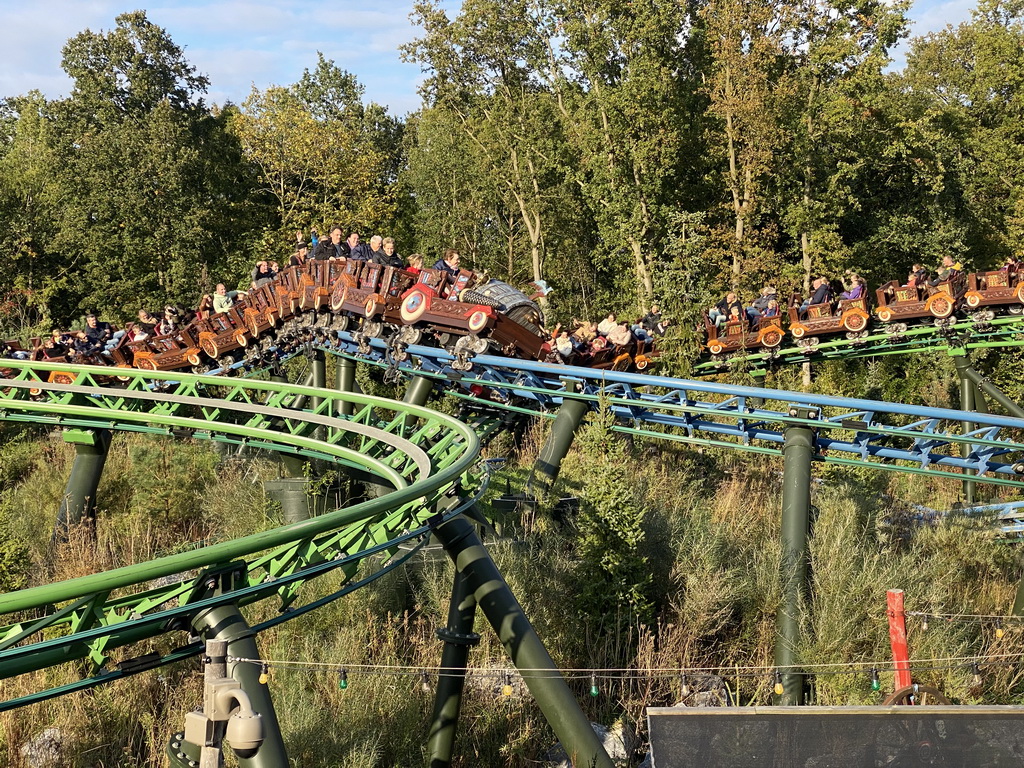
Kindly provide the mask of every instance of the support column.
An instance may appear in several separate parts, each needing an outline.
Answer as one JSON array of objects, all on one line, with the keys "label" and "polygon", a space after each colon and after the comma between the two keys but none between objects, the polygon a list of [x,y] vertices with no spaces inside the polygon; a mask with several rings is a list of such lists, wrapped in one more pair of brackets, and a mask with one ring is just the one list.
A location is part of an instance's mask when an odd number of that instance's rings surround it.
[{"label": "support column", "polygon": [[571,399],[567,397],[563,400],[546,442],[536,460],[527,483],[527,493],[531,491],[535,483],[539,486],[543,495],[550,490],[558,476],[561,464],[570,449],[576,433],[590,407],[587,401]]},{"label": "support column", "polygon": [[[960,409],[965,412],[970,412],[974,410],[974,399],[975,389],[974,384],[968,376],[967,371],[970,367],[969,362],[965,355],[959,355],[953,358],[959,375],[960,395]],[[962,480],[964,503],[969,506],[975,503],[975,482],[971,480]],[[962,421],[962,432],[966,435],[974,430],[974,423],[970,421]],[[971,447],[965,443],[960,445],[961,458],[969,458],[971,451]],[[976,475],[974,470],[964,469],[964,475]]]},{"label": "support column", "polygon": [[[433,390],[434,384],[433,380],[424,376],[413,376],[407,384],[403,398],[403,403],[422,407],[426,405]],[[410,416],[405,418],[402,433],[405,436],[408,432],[412,431],[416,423],[416,418]]]},{"label": "support column", "polygon": [[591,768],[613,768],[613,763],[535,631],[469,522],[460,515],[437,527],[434,533],[456,565],[457,571],[465,575],[470,590],[507,651],[548,722],[566,750],[573,765]]},{"label": "support column", "polygon": [[[356,362],[349,358],[348,357],[336,357],[336,389],[342,392],[358,392],[359,388],[356,384]],[[351,416],[353,412],[353,404],[349,402],[338,403],[337,416]]]},{"label": "support column", "polygon": [[466,575],[457,571],[454,578],[448,616],[447,626],[436,633],[445,644],[443,649],[431,724],[428,738],[429,768],[449,768],[452,758],[470,648],[478,644],[480,638],[473,630],[477,602],[470,589]]},{"label": "support column", "polygon": [[[248,695],[254,711],[261,715],[264,728],[264,740],[255,756],[247,759],[239,758],[239,765],[243,768],[282,768],[289,764],[275,709],[267,685],[259,682],[261,671],[260,666],[250,663],[228,662],[227,674],[238,682],[241,689]],[[260,657],[254,634],[235,605],[229,604],[213,608],[196,616],[193,622],[194,629],[203,634],[207,640],[222,640],[228,643],[227,654],[232,657],[255,659]]]},{"label": "support column", "polygon": [[[311,386],[318,389],[326,389],[327,385],[326,378],[326,359],[324,351],[318,348],[312,349],[312,372],[311,370],[312,381]],[[312,403],[313,408],[319,407],[323,402],[323,398],[313,398]]]},{"label": "support column", "polygon": [[[304,462],[302,458],[293,454],[283,453],[279,453],[281,467],[285,476],[295,478],[299,478],[304,477]],[[288,383],[288,379],[283,373],[275,372],[270,375],[270,380],[274,382],[283,383]]]},{"label": "support column", "polygon": [[67,430],[64,434],[64,441],[75,444],[76,455],[61,504],[57,513],[52,539],[54,544],[66,541],[70,528],[80,523],[85,519],[95,518],[96,496],[111,441],[110,430],[96,429],[94,430]]},{"label": "support column", "polygon": [[[777,615],[777,634],[774,655],[775,664],[781,670],[783,693],[776,697],[776,703],[785,706],[802,705],[804,697],[804,676],[791,671],[799,662],[798,649],[801,641],[800,624],[800,604],[807,588],[808,568],[808,543],[810,527],[810,496],[811,462],[814,450],[814,432],[811,427],[802,425],[789,425],[785,427],[783,451],[784,461],[782,503],[781,544],[782,556],[781,565],[782,596]],[[813,414],[806,409],[798,409],[790,414],[809,419]]]}]

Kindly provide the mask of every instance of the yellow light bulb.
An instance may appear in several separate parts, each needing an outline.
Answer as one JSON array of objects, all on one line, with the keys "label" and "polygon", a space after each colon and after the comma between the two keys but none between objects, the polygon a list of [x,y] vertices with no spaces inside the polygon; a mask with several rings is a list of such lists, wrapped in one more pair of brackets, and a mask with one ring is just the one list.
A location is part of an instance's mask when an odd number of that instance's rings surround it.
[{"label": "yellow light bulb", "polygon": [[997,639],[1000,639],[1004,637],[1005,631],[1002,627],[997,627],[995,631],[995,635]]}]

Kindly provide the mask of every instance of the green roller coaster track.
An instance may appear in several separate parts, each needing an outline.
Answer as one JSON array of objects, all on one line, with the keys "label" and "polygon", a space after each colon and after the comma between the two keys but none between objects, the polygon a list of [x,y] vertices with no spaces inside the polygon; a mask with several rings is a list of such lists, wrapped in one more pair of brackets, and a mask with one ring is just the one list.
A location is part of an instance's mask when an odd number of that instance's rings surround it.
[{"label": "green roller coaster track", "polygon": [[736,365],[746,366],[753,375],[763,375],[770,367],[826,360],[837,360],[910,354],[928,351],[942,351],[952,354],[963,354],[964,350],[1003,348],[1024,346],[1024,315],[1010,315],[982,322],[971,320],[960,320],[942,328],[931,325],[911,326],[901,333],[876,332],[860,339],[843,338],[841,334],[808,347],[792,346],[768,351],[762,350],[746,352],[742,350],[699,362],[693,366],[693,374],[703,376],[723,372]]},{"label": "green roller coaster track", "polygon": [[[479,448],[478,437],[468,425],[428,409],[356,394],[317,390],[278,383],[125,371],[125,389],[100,386],[95,377],[109,374],[109,369],[81,367],[75,385],[48,384],[39,380],[39,372],[68,368],[35,363],[4,383],[0,398],[0,419],[48,424],[82,430],[109,429],[167,435],[189,434],[195,437],[289,453],[363,471],[395,487],[388,495],[306,521],[143,563],[0,596],[0,614],[29,614],[0,630],[0,677],[7,677],[77,659],[90,659],[95,674],[108,662],[114,649],[167,631],[169,627],[189,628],[178,620],[227,601],[242,605],[276,596],[282,609],[293,608],[303,582],[341,568],[346,583],[355,578],[358,564],[370,553],[393,553],[404,538],[425,535],[427,523],[436,522],[439,507],[480,480],[473,471]],[[208,574],[227,571],[243,574],[229,594],[211,594]],[[298,417],[284,408],[291,398],[302,394],[319,397],[319,405]],[[0,704],[0,710],[35,701],[54,692],[43,692]],[[354,405],[351,420],[330,415],[342,401]],[[323,441],[303,434],[311,424],[327,429]],[[178,576],[173,584],[148,589],[150,581]],[[163,392],[150,389],[154,383],[167,387]]]}]

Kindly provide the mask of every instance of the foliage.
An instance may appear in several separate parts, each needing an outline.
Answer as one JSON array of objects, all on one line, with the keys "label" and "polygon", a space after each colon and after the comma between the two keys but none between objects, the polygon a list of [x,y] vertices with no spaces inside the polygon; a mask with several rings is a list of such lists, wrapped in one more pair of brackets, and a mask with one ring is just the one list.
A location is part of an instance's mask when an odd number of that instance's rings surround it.
[{"label": "foliage", "polygon": [[609,629],[652,622],[654,606],[650,598],[652,575],[644,552],[646,514],[635,483],[621,472],[627,454],[621,440],[611,429],[616,419],[606,405],[592,421],[585,426],[580,437],[583,460],[588,464],[592,479],[584,490],[580,512],[576,521],[582,589],[577,609],[601,625],[606,623]]}]

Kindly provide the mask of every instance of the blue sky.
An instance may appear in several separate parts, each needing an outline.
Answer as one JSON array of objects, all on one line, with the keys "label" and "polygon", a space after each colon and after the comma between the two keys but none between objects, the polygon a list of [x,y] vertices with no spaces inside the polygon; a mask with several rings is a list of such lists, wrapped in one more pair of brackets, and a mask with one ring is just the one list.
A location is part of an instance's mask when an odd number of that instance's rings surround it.
[{"label": "blue sky", "polygon": [[[374,3],[351,0],[206,0],[163,0],[145,7],[149,20],[166,29],[177,44],[185,48],[186,58],[211,80],[207,103],[243,102],[253,84],[262,89],[270,85],[285,85],[295,82],[305,68],[315,67],[317,50],[357,76],[366,89],[366,98],[389,106],[394,114],[402,115],[417,108],[419,101],[416,90],[421,78],[418,66],[401,63],[397,47],[418,35],[408,18],[412,0],[378,0]],[[0,0],[0,97],[21,94],[35,88],[52,98],[68,94],[71,84],[60,68],[60,50],[68,38],[87,28],[95,32],[112,28],[117,14],[137,9],[140,3],[111,0]],[[913,34],[923,34],[967,19],[975,0],[928,0],[916,3],[909,14],[914,21]],[[454,11],[459,5],[459,0],[446,0],[445,5]]]}]

